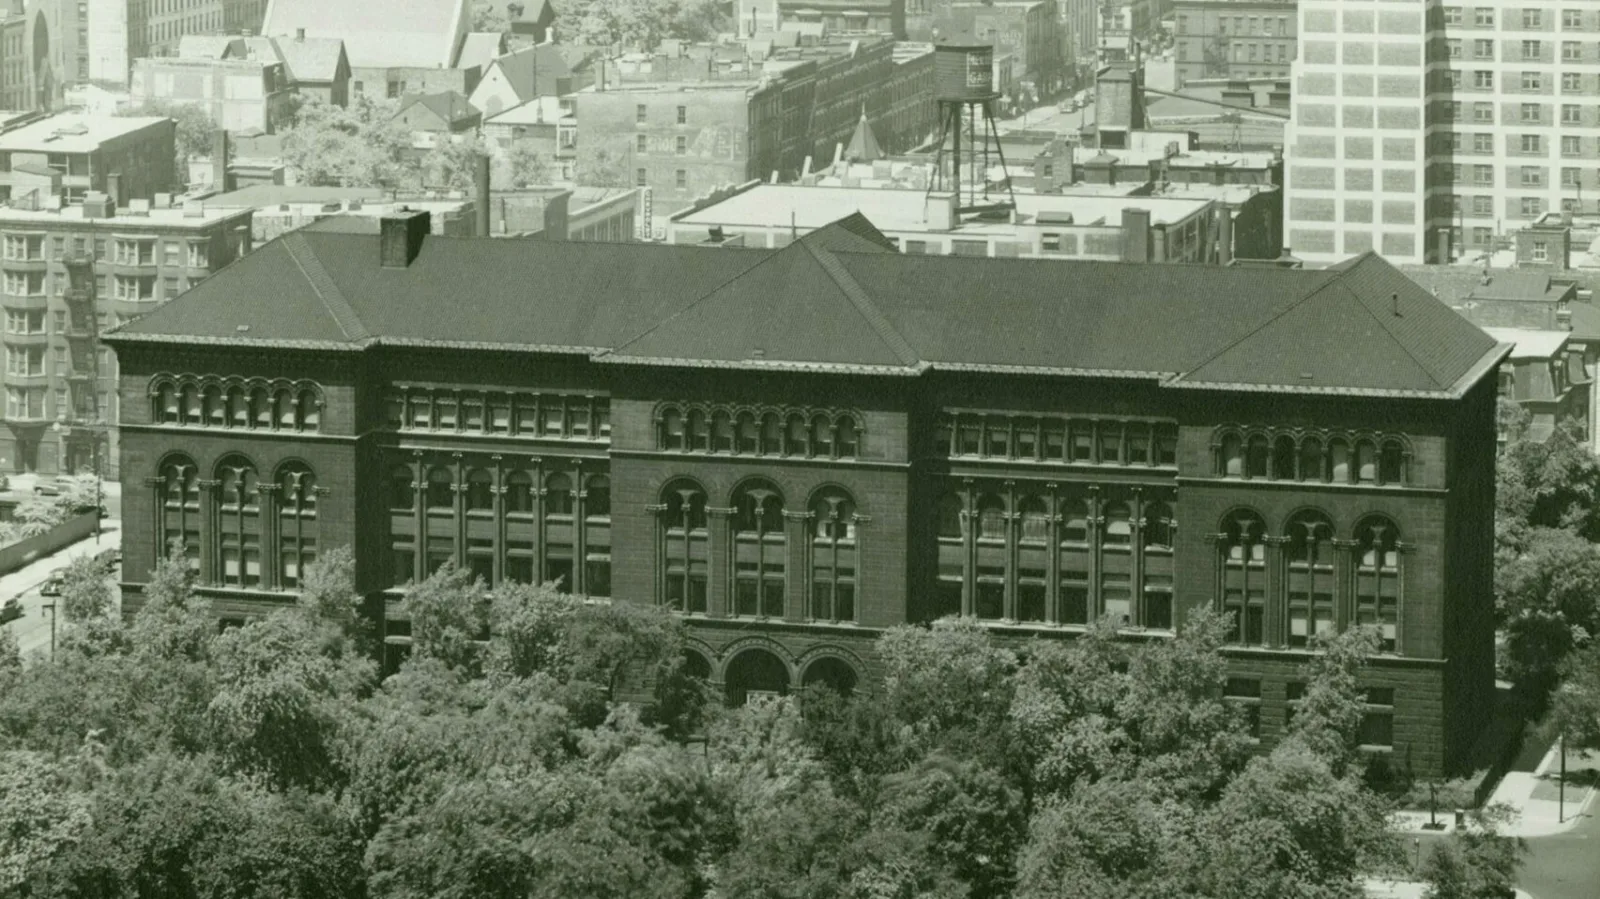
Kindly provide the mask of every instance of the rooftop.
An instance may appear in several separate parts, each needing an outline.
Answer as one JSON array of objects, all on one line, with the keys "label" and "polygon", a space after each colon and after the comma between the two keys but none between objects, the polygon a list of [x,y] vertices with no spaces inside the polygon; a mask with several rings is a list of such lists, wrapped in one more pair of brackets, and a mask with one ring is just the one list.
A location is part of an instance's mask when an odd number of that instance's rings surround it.
[{"label": "rooftop", "polygon": [[163,117],[99,116],[65,113],[40,120],[0,134],[0,150],[18,152],[88,153],[96,150],[105,142],[134,133],[149,127],[171,121]]},{"label": "rooftop", "polygon": [[1471,299],[1488,299],[1555,302],[1570,292],[1571,284],[1556,284],[1549,272],[1534,270],[1496,272],[1480,280],[1467,296]]},{"label": "rooftop", "polygon": [[[815,230],[838,218],[841,212],[859,211],[885,232],[948,230],[930,225],[926,191],[891,188],[862,188],[758,183],[701,209],[685,211],[673,217],[674,223],[747,227],[794,226],[803,230]],[[1070,213],[1076,226],[1097,224],[1120,225],[1122,209],[1133,207],[1151,210],[1153,225],[1178,223],[1207,208],[1209,198],[1181,199],[1142,197],[1017,193],[1018,224],[1034,225],[1041,213]],[[1017,226],[1007,221],[968,222],[956,229],[961,233],[1008,233]]]},{"label": "rooftop", "polygon": [[1483,331],[1499,343],[1514,344],[1510,359],[1549,359],[1559,355],[1572,336],[1571,332],[1563,330],[1547,330],[1512,328],[1486,327]]},{"label": "rooftop", "polygon": [[561,99],[554,96],[538,97],[487,118],[485,125],[507,125],[554,124],[565,119],[572,122],[573,117],[563,112]]},{"label": "rooftop", "polygon": [[114,230],[118,228],[171,227],[199,228],[210,226],[231,218],[241,217],[248,211],[235,207],[221,207],[208,202],[192,204],[188,210],[181,207],[154,208],[136,213],[127,208],[118,209],[114,217],[86,219],[81,205],[68,206],[59,210],[33,210],[0,205],[0,222],[10,227],[51,224],[62,222],[95,222]]},{"label": "rooftop", "polygon": [[[898,255],[865,217],[852,214],[775,251],[657,245],[486,240],[427,236],[408,267],[381,267],[377,235],[295,231],[247,255],[176,299],[104,336],[114,347],[146,343],[356,351],[378,345],[581,355],[609,364],[906,376],[940,369],[1153,380],[1173,388],[1442,399],[1459,397],[1509,351],[1371,253],[1329,269],[1311,271],[1194,266],[1180,275],[1185,289],[1175,292],[1171,265]],[[440,297],[452,298],[451,315],[440,317]]]},{"label": "rooftop", "polygon": [[411,67],[432,69],[454,67],[460,45],[469,29],[469,0],[269,0],[262,28],[263,35],[294,38],[301,28],[309,38],[342,38],[351,67]]}]

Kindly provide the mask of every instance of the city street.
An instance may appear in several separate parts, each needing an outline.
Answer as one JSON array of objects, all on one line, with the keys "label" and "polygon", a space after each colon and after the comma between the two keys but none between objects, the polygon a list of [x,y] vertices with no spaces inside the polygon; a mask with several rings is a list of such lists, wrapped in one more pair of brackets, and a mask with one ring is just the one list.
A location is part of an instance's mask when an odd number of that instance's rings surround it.
[{"label": "city street", "polygon": [[1592,899],[1600,894],[1600,860],[1595,857],[1597,843],[1600,839],[1600,823],[1594,815],[1595,805],[1591,802],[1586,812],[1574,828],[1563,834],[1529,839],[1530,852],[1519,880],[1520,886],[1536,899]]},{"label": "city street", "polygon": [[96,554],[106,549],[121,548],[121,520],[108,518],[102,521],[101,534],[98,539],[91,537],[71,545],[52,555],[42,557],[15,571],[0,577],[0,603],[14,597],[20,597],[24,610],[24,617],[3,626],[16,634],[24,658],[45,656],[50,651],[52,612],[44,607],[55,604],[55,597],[42,597],[37,591],[53,570],[65,566],[79,556]]}]

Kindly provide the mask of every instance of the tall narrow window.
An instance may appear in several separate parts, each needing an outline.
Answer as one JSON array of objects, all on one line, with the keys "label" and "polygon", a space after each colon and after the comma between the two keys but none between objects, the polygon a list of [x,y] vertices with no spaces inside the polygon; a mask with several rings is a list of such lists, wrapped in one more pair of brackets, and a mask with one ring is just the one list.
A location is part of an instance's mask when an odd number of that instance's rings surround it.
[{"label": "tall narrow window", "polygon": [[1388,485],[1397,485],[1405,482],[1404,467],[1405,452],[1400,441],[1391,439],[1384,442],[1381,449],[1379,461],[1379,482]]},{"label": "tall narrow window", "polygon": [[1223,437],[1220,447],[1219,456],[1219,469],[1221,474],[1230,477],[1238,477],[1244,474],[1244,447],[1242,439],[1236,434],[1230,434]]},{"label": "tall narrow window", "polygon": [[666,449],[683,449],[685,444],[684,437],[684,423],[682,415],[676,407],[669,407],[663,411],[660,425],[661,433],[661,448]]},{"label": "tall narrow window", "polygon": [[752,412],[742,412],[737,416],[736,427],[736,451],[742,454],[757,454],[760,450],[760,428],[757,420]]},{"label": "tall narrow window", "polygon": [[833,453],[833,424],[829,416],[825,414],[818,414],[812,417],[811,442],[811,454],[823,457],[831,457]]},{"label": "tall narrow window", "polygon": [[585,594],[591,596],[611,596],[611,490],[609,478],[603,475],[592,475],[587,479],[584,494],[585,562]]},{"label": "tall narrow window", "polygon": [[1219,541],[1222,571],[1222,603],[1224,612],[1233,618],[1232,641],[1248,645],[1262,645],[1265,641],[1265,603],[1267,574],[1265,563],[1265,524],[1258,514],[1247,510],[1233,512],[1224,520],[1222,534]]},{"label": "tall narrow window", "polygon": [[1091,552],[1089,528],[1090,507],[1088,498],[1079,493],[1071,493],[1060,497],[1061,532],[1059,538],[1059,621],[1066,624],[1083,625],[1090,621],[1090,556]]},{"label": "tall narrow window", "polygon": [[218,541],[221,557],[221,578],[225,585],[243,587],[259,586],[260,580],[261,527],[260,523],[257,473],[253,464],[243,457],[234,455],[223,459],[217,466]]},{"label": "tall narrow window", "polygon": [[1171,506],[1160,501],[1145,503],[1140,534],[1143,545],[1144,580],[1142,586],[1143,606],[1140,613],[1140,623],[1147,628],[1171,629],[1173,625],[1173,591],[1174,587],[1173,548],[1176,525]]},{"label": "tall narrow window", "polygon": [[671,609],[693,613],[705,613],[707,609],[708,542],[705,491],[696,483],[685,478],[670,483],[663,489],[660,521],[665,604]]},{"label": "tall narrow window", "polygon": [[408,513],[413,511],[415,502],[414,474],[412,469],[405,465],[397,465],[390,468],[389,485],[389,508],[394,511]]},{"label": "tall narrow window", "polygon": [[1361,483],[1369,484],[1378,482],[1378,468],[1377,449],[1373,442],[1366,440],[1361,440],[1356,445],[1356,468],[1357,480]]},{"label": "tall narrow window", "polygon": [[783,499],[775,485],[762,479],[743,484],[733,495],[734,612],[738,615],[782,617],[784,610],[786,539],[784,530]]},{"label": "tall narrow window", "polygon": [[1129,503],[1119,500],[1110,502],[1104,508],[1104,527],[1100,563],[1100,574],[1103,614],[1108,615],[1114,624],[1125,625],[1132,622],[1133,591],[1132,514]]},{"label": "tall narrow window", "polygon": [[1008,553],[1006,548],[1009,516],[1004,500],[996,494],[985,494],[979,497],[977,504],[977,551],[978,561],[974,579],[973,614],[980,619],[1001,620],[1005,614],[1006,571],[1008,566]]},{"label": "tall narrow window", "polygon": [[300,586],[305,567],[315,560],[318,546],[317,496],[318,490],[314,473],[302,463],[288,463],[280,469],[277,478],[279,510],[279,569],[281,586],[292,589]]},{"label": "tall narrow window", "polygon": [[565,593],[573,592],[575,586],[574,555],[575,548],[573,479],[564,472],[553,472],[546,477],[544,485],[544,543],[545,569],[542,575],[543,582],[556,584],[556,590]]},{"label": "tall narrow window", "polygon": [[1265,478],[1269,475],[1270,453],[1267,437],[1258,434],[1250,437],[1247,446],[1246,473],[1250,478]]},{"label": "tall narrow window", "polygon": [[1288,574],[1287,592],[1288,610],[1288,646],[1307,647],[1312,636],[1330,634],[1335,626],[1333,528],[1326,516],[1316,512],[1300,512],[1286,525]]},{"label": "tall narrow window", "polygon": [[789,416],[787,420],[787,428],[785,454],[790,455],[805,455],[809,454],[808,439],[809,431],[806,420],[802,415],[795,413]]},{"label": "tall narrow window", "polygon": [[488,513],[493,510],[493,475],[483,468],[475,468],[468,472],[466,481],[467,485],[467,498],[466,507],[469,512]]},{"label": "tall narrow window", "polygon": [[514,471],[506,476],[504,500],[506,513],[516,515],[527,515],[533,512],[533,480],[531,475],[524,471]]},{"label": "tall narrow window", "polygon": [[1299,479],[1306,481],[1323,481],[1327,479],[1326,468],[1326,461],[1321,441],[1315,437],[1307,437],[1300,443],[1300,458]]},{"label": "tall narrow window", "polygon": [[1329,441],[1328,450],[1330,480],[1335,483],[1347,483],[1351,482],[1350,451],[1348,443],[1340,437]]},{"label": "tall narrow window", "polygon": [[165,558],[174,543],[180,544],[191,569],[197,570],[200,564],[201,525],[200,493],[198,469],[192,459],[185,456],[173,456],[167,458],[160,467],[160,481],[158,499],[162,512],[161,516],[162,528],[157,547],[158,556]]},{"label": "tall narrow window", "polygon": [[1391,520],[1375,516],[1364,520],[1356,526],[1355,625],[1376,625],[1380,636],[1380,648],[1385,651],[1396,650],[1401,590],[1401,563],[1399,531]]},{"label": "tall narrow window", "polygon": [[701,409],[691,409],[686,416],[686,438],[687,448],[692,451],[705,451],[709,444],[709,424],[706,414]]},{"label": "tall narrow window", "polygon": [[1021,498],[1018,505],[1020,529],[1020,541],[1017,549],[1018,569],[1015,619],[1024,622],[1042,622],[1046,620],[1047,581],[1049,568],[1050,530],[1048,507],[1044,496],[1029,495]]},{"label": "tall narrow window", "polygon": [[426,488],[426,506],[431,511],[448,511],[454,509],[454,476],[448,467],[442,466],[434,466],[428,470]]},{"label": "tall narrow window", "polygon": [[728,412],[719,409],[712,414],[711,421],[711,451],[725,453],[732,452],[734,448],[734,430],[732,420]]},{"label": "tall narrow window", "polygon": [[938,555],[935,591],[931,611],[934,618],[961,614],[963,606],[964,581],[966,565],[964,501],[956,493],[946,493],[939,499],[937,507]]},{"label": "tall narrow window", "polygon": [[839,458],[854,458],[857,454],[857,449],[859,433],[854,417],[850,415],[840,415],[835,419],[833,427],[835,450]]},{"label": "tall narrow window", "polygon": [[858,554],[856,508],[853,500],[845,491],[830,487],[813,498],[809,508],[813,533],[810,602],[810,617],[816,620],[853,622],[856,617]]},{"label": "tall narrow window", "polygon": [[760,453],[768,455],[777,455],[783,452],[783,427],[778,415],[774,413],[766,413],[761,417],[760,436]]},{"label": "tall narrow window", "polygon": [[1293,438],[1285,435],[1277,437],[1272,445],[1271,477],[1276,480],[1291,480],[1295,479],[1297,449]]}]

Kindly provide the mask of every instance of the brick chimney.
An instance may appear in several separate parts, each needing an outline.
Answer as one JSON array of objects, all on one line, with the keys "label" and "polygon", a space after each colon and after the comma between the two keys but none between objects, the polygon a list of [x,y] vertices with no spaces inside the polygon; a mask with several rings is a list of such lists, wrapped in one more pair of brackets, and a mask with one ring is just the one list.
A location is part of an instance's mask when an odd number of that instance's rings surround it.
[{"label": "brick chimney", "polygon": [[431,228],[430,214],[426,211],[401,208],[392,213],[382,216],[380,220],[380,261],[383,268],[406,268],[416,259]]}]

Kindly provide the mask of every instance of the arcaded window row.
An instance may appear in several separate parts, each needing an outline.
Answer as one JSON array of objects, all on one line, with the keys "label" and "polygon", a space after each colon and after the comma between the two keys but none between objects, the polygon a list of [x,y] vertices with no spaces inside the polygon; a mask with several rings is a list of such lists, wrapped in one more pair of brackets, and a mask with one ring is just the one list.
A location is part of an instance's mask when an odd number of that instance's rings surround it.
[{"label": "arcaded window row", "polygon": [[386,423],[389,428],[404,431],[421,431],[550,439],[608,441],[611,430],[609,399],[604,396],[470,390],[423,387],[399,387],[386,395]]},{"label": "arcaded window row", "polygon": [[202,583],[250,589],[292,589],[298,587],[304,568],[316,558],[320,538],[317,513],[318,497],[325,494],[310,466],[300,461],[284,462],[264,480],[252,459],[236,453],[219,460],[206,478],[190,456],[174,453],[164,458],[147,484],[154,492],[156,547],[163,556],[178,544]]},{"label": "arcaded window row", "polygon": [[319,430],[323,396],[318,384],[305,381],[224,378],[215,376],[163,375],[152,379],[150,390],[153,404],[151,420],[156,423],[195,427],[312,432]]},{"label": "arcaded window row", "polygon": [[658,449],[748,455],[844,459],[857,457],[863,438],[860,415],[848,411],[787,409],[772,407],[754,408],[669,404],[658,408],[656,415]]},{"label": "arcaded window row", "polygon": [[991,414],[986,412],[946,410],[936,419],[936,451],[938,455],[1014,461],[1065,462],[1088,464],[1142,466],[1176,466],[1178,428],[1175,422],[1163,421]]},{"label": "arcaded window row", "polygon": [[1409,481],[1410,451],[1404,438],[1390,435],[1344,434],[1326,432],[1304,433],[1280,433],[1226,429],[1218,433],[1214,442],[1215,472],[1223,477],[1348,484],[1404,485]]}]

